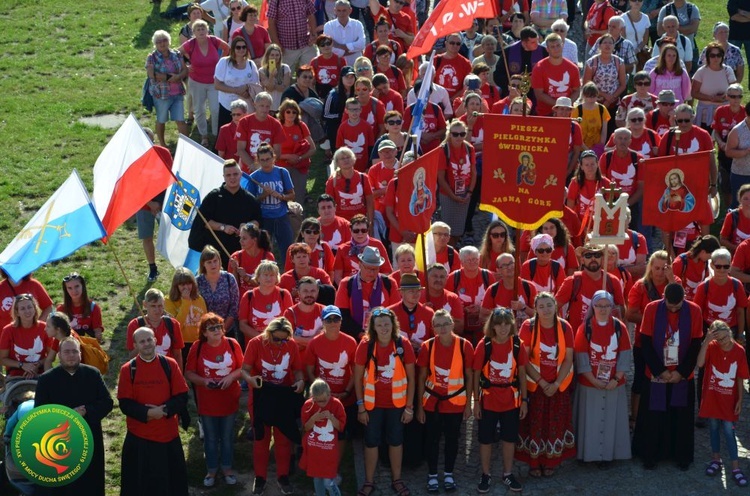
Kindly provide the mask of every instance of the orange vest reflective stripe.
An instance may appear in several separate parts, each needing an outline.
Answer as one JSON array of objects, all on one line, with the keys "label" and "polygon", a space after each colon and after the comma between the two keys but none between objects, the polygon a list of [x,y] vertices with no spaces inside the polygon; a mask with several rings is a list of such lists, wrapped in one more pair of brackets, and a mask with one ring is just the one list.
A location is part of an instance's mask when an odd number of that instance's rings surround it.
[{"label": "orange vest reflective stripe", "polygon": [[[458,406],[465,406],[467,402],[467,398],[466,394],[462,354],[463,339],[455,337],[453,341],[453,351],[449,373],[447,379],[447,401],[452,404]],[[425,384],[425,390],[422,400],[424,406],[431,395],[429,391],[435,389],[435,380],[436,376],[435,367],[435,348],[439,345],[438,338],[432,338],[430,344],[431,351],[429,359],[429,372]]]},{"label": "orange vest reflective stripe", "polygon": [[[507,387],[512,389],[514,400],[514,408],[520,407],[521,403],[520,392],[518,384],[517,369],[517,361],[514,353],[513,352],[513,340],[518,338],[515,336],[511,336],[510,340],[511,348],[511,358],[512,366],[510,374],[510,383]],[[484,376],[489,379],[490,375],[490,357],[485,357],[485,363],[482,369]],[[507,385],[493,385],[489,388],[482,388],[482,395],[488,395],[493,387],[505,387]],[[494,344],[493,342],[490,347],[490,354]],[[477,346],[484,346],[484,342],[482,342]]]},{"label": "orange vest reflective stripe", "polygon": [[[393,376],[391,380],[391,390],[392,402],[396,408],[401,408],[406,406],[407,386],[408,382],[404,365],[395,350],[395,343],[391,343],[393,350],[392,352],[395,359],[394,365]],[[369,411],[375,407],[375,384],[377,380],[376,370],[377,364],[377,350],[378,346],[375,342],[371,359],[364,374],[364,405],[366,410]]]},{"label": "orange vest reflective stripe", "polygon": [[[541,329],[536,329],[539,324],[537,319],[534,319],[532,330],[532,349],[529,358],[529,365],[540,374],[541,350]],[[557,325],[556,329],[557,337],[557,371],[559,377],[559,372],[566,357],[567,349],[565,345],[564,329],[559,319],[556,319]],[[560,382],[559,391],[565,391],[572,381],[573,371],[572,366],[566,377]],[[537,390],[538,385],[527,373],[527,388],[529,392],[533,392]]]}]

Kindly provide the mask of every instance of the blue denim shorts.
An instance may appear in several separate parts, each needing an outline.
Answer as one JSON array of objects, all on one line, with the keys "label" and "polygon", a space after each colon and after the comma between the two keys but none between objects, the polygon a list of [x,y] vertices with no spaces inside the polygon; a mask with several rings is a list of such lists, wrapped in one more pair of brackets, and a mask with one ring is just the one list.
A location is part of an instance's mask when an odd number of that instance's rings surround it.
[{"label": "blue denim shorts", "polygon": [[185,120],[184,115],[184,95],[177,95],[164,99],[154,98],[154,104],[156,111],[156,119],[159,124],[163,124],[170,120],[181,122]]}]

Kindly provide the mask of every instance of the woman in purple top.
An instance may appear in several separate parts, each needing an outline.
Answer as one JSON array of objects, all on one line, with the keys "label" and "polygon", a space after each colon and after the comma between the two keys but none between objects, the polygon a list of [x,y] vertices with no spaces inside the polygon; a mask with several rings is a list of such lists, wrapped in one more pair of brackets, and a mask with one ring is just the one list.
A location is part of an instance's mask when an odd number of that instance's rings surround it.
[{"label": "woman in purple top", "polygon": [[233,275],[223,270],[221,264],[221,258],[218,250],[211,245],[207,245],[202,251],[199,260],[199,275],[196,279],[199,292],[206,302],[207,311],[215,313],[223,318],[225,331],[230,331],[237,320],[239,301],[239,291],[237,283]]}]

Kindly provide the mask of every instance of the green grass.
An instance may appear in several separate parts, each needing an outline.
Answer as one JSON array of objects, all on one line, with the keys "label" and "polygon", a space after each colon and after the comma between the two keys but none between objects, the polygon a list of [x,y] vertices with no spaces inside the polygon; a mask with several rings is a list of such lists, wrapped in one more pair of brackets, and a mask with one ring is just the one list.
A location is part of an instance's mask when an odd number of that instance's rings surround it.
[{"label": "green grass", "polygon": [[[0,245],[5,246],[75,167],[87,185],[92,189],[92,167],[113,131],[76,123],[80,117],[106,113],[134,113],[145,125],[154,126],[153,116],[144,113],[139,103],[142,83],[145,77],[144,61],[151,48],[151,37],[156,28],[171,31],[174,47],[182,23],[163,20],[158,13],[176,5],[165,1],[160,7],[141,0],[106,2],[8,0],[4,2],[0,20],[3,30],[0,40],[0,135],[2,139],[0,146]],[[133,225],[127,224],[114,233],[107,248],[100,243],[83,248],[66,260],[43,267],[34,275],[45,284],[55,302],[61,302],[61,277],[76,269],[87,278],[90,294],[103,308],[106,340],[112,359],[106,380],[115,396],[118,369],[124,359],[124,333],[127,324],[137,311],[115,259],[116,252],[139,299],[147,289],[145,260]],[[118,494],[120,476],[119,461],[125,429],[123,415],[116,408],[104,423],[108,494]],[[192,432],[182,434],[188,460],[191,487],[199,488],[204,474],[202,446]],[[702,28],[697,38],[701,48],[711,39],[711,28],[716,20],[727,18],[724,2],[701,2]],[[326,162],[319,152],[311,170],[308,190],[314,195],[323,191]],[[251,449],[241,432],[236,443],[236,468],[245,475],[251,469]],[[350,448],[341,471],[345,474],[345,494],[354,494],[353,459]],[[155,286],[167,291],[172,270],[164,259],[158,259],[162,275]],[[167,124],[167,140],[176,143],[175,125]],[[306,477],[299,476],[294,480],[299,488],[311,489]],[[212,494],[235,494],[247,488],[234,490],[216,489]],[[0,485],[0,494],[8,494],[8,487]],[[239,410],[244,415],[244,403]]]}]

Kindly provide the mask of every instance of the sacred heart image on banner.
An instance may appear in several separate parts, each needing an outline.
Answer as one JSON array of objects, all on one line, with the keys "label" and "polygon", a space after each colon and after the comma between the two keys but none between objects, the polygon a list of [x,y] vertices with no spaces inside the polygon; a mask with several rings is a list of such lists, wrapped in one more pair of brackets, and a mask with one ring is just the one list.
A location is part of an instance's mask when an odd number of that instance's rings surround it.
[{"label": "sacred heart image on banner", "polygon": [[713,214],[708,200],[710,156],[710,150],[686,155],[661,157],[644,160],[641,165],[648,179],[644,183],[643,208],[643,224],[655,226],[670,232],[680,231],[694,221],[700,224],[712,224]]},{"label": "sacred heart image on banner", "polygon": [[565,184],[571,126],[571,119],[491,114],[484,114],[484,136],[483,171],[480,209],[496,214],[510,226],[521,229],[534,230],[551,217],[562,218],[565,190]]}]

